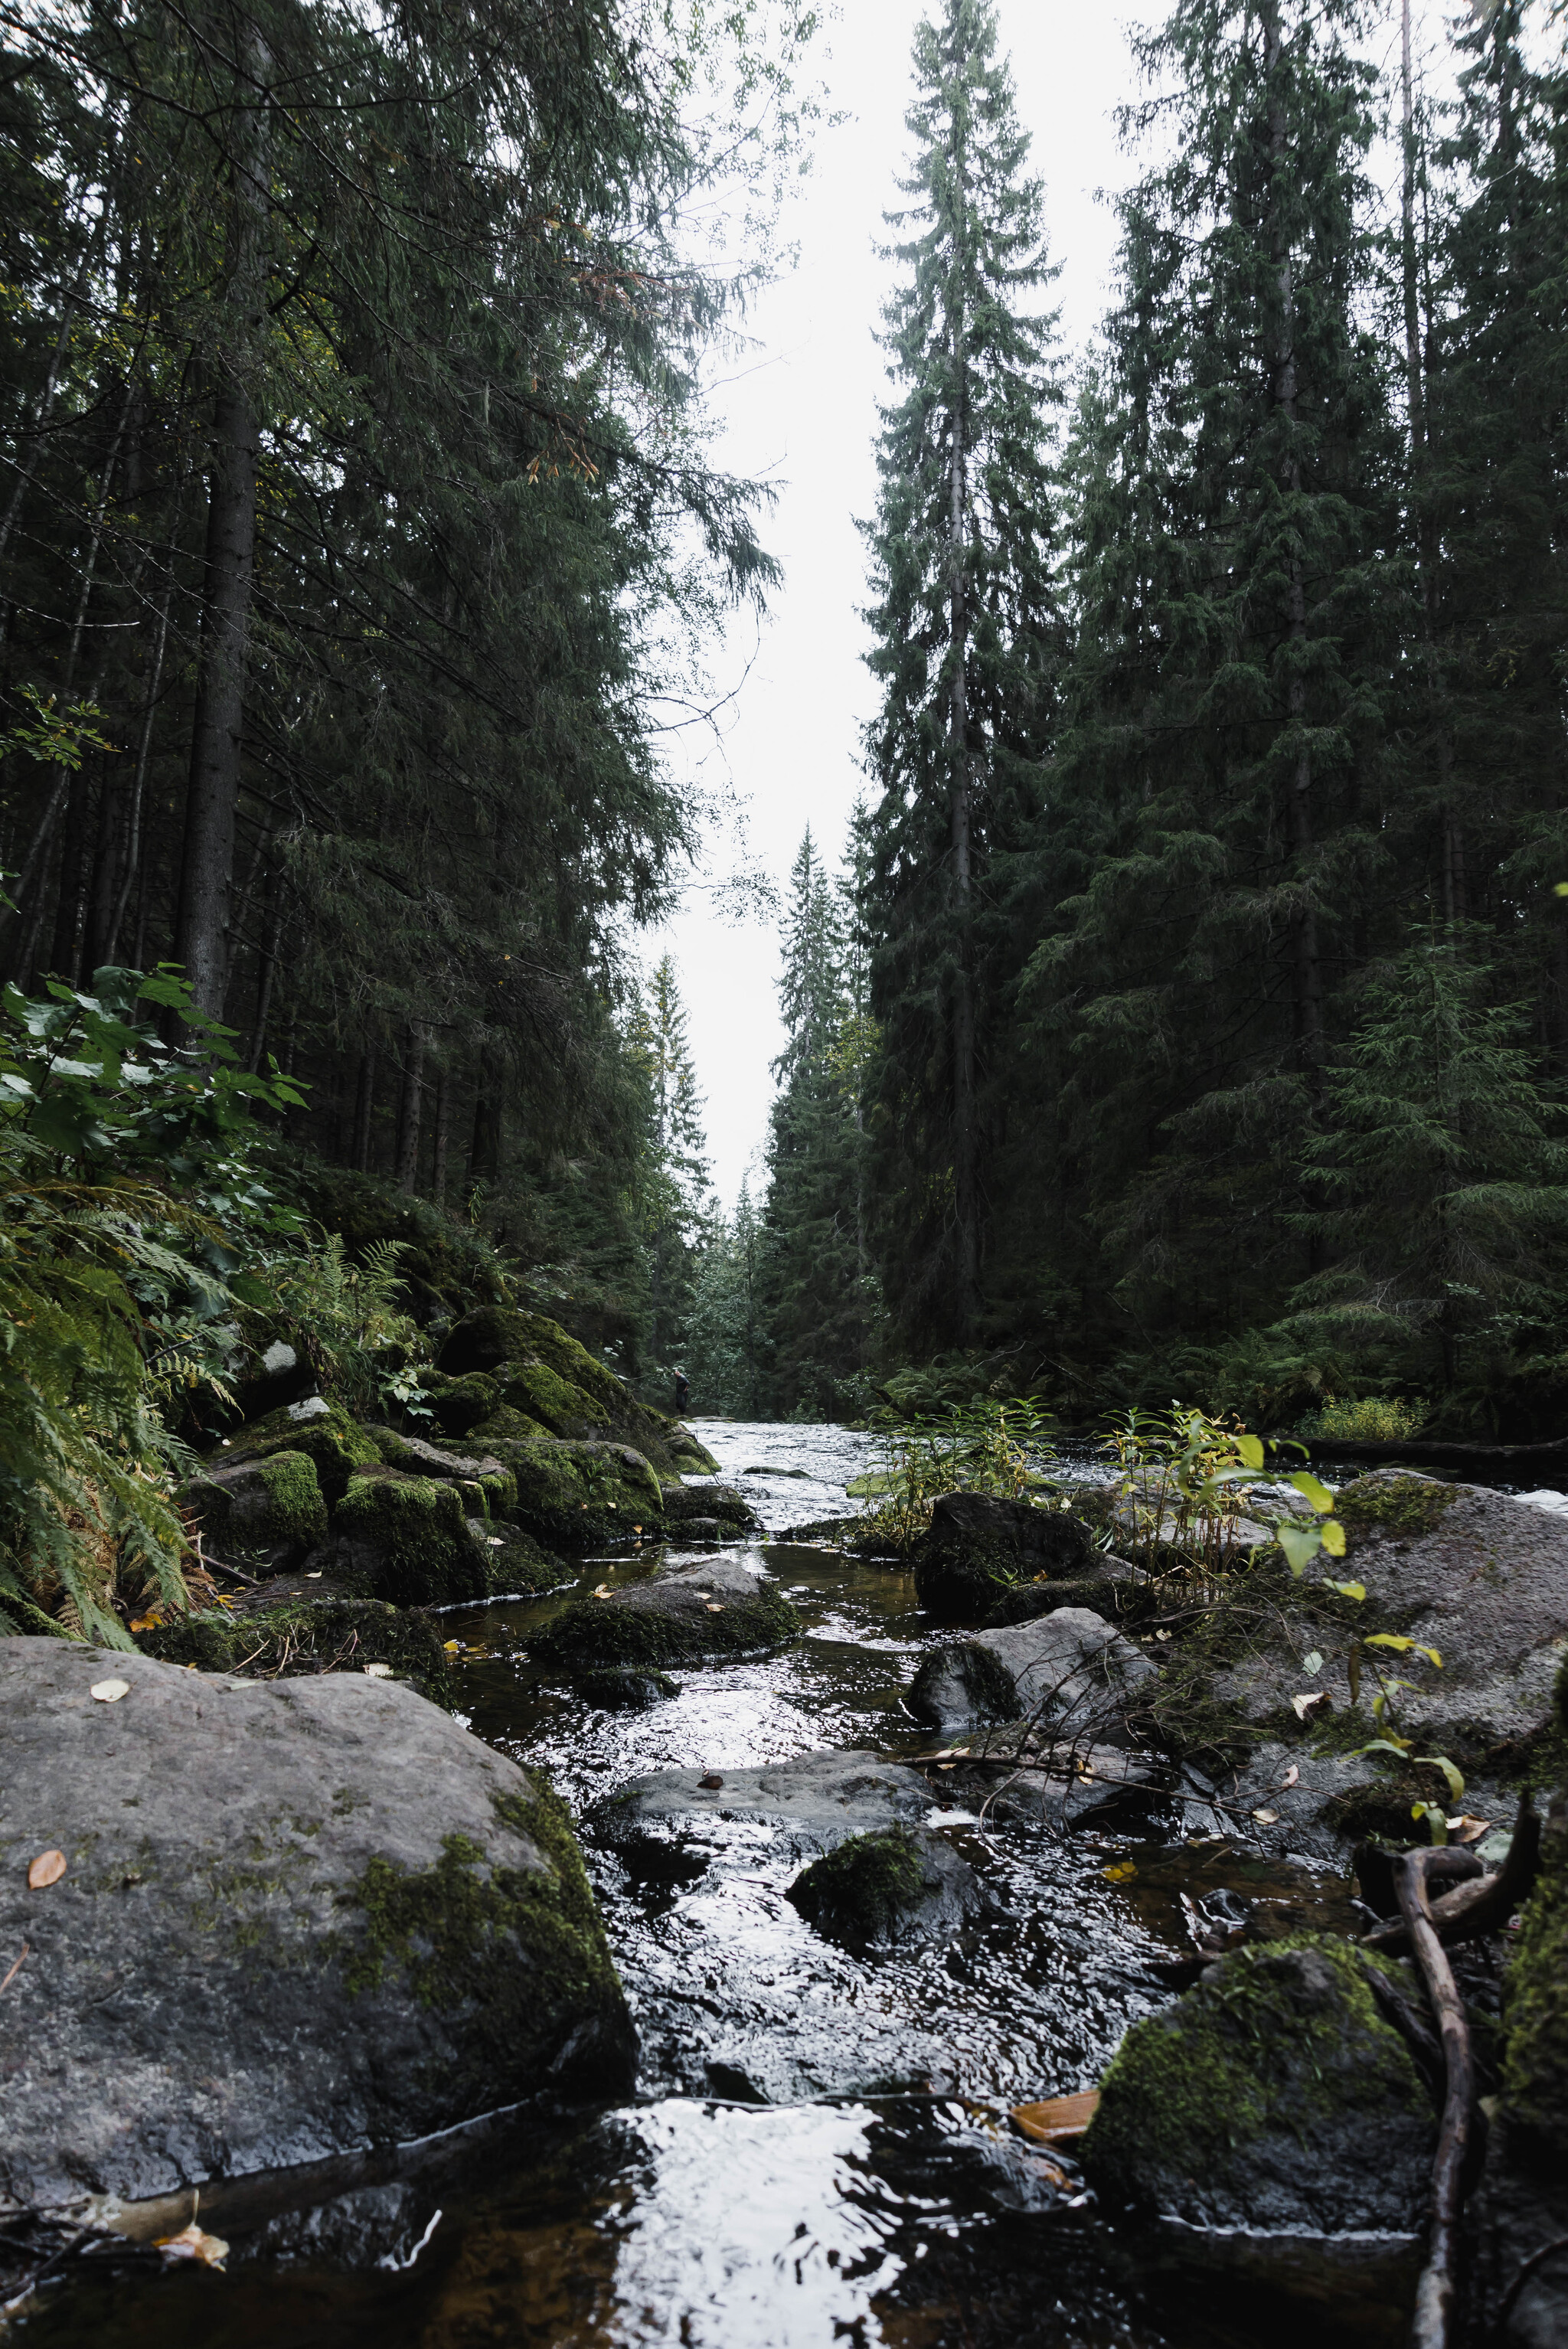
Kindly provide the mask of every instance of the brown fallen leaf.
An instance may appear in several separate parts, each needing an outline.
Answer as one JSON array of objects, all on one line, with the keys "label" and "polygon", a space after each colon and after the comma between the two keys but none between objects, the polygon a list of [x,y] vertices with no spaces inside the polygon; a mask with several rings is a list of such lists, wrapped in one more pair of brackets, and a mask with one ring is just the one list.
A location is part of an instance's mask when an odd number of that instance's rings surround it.
[{"label": "brown fallen leaf", "polygon": [[1083,2136],[1099,2104],[1099,2091],[1091,2090],[1011,2108],[1011,2117],[1021,2131],[1034,2142],[1049,2145],[1063,2143]]},{"label": "brown fallen leaf", "polygon": [[5,1976],[0,1982],[0,1993],[4,1992],[10,1985],[19,1971],[30,1950],[30,1944],[24,1940],[21,1951]]},{"label": "brown fallen leaf", "polygon": [[1467,1815],[1447,1821],[1447,1828],[1449,1841],[1463,1846],[1472,1845],[1480,1841],[1491,1829],[1493,1823]]},{"label": "brown fallen leaf", "polygon": [[1318,1710],[1333,1710],[1332,1698],[1327,1691],[1300,1693],[1293,1697],[1292,1705],[1299,1720],[1305,1723]]},{"label": "brown fallen leaf", "polygon": [[610,1586],[603,1583],[596,1587],[592,1595],[596,1599],[604,1599],[611,1598],[614,1594]]},{"label": "brown fallen leaf", "polygon": [[152,1611],[132,1619],[129,1627],[132,1634],[153,1629],[161,1627],[162,1618],[158,1612]]},{"label": "brown fallen leaf", "polygon": [[30,1889],[46,1889],[59,1881],[66,1874],[67,1864],[64,1853],[58,1849],[51,1849],[41,1854],[33,1860],[27,1871],[27,1883]]},{"label": "brown fallen leaf", "polygon": [[156,2247],[170,2261],[200,2263],[221,2271],[231,2249],[225,2240],[204,2231],[193,2220],[174,2236],[156,2240]]},{"label": "brown fallen leaf", "polygon": [[1289,1768],[1280,1783],[1282,1790],[1290,1788],[1296,1785],[1299,1779],[1300,1774],[1298,1765],[1293,1764]]},{"label": "brown fallen leaf", "polygon": [[709,1600],[707,1605],[707,1611],[715,1612],[727,1611],[724,1603]]},{"label": "brown fallen leaf", "polygon": [[1277,1823],[1278,1813],[1270,1808],[1259,1808],[1253,1811],[1252,1816],[1258,1823],[1266,1825]]}]

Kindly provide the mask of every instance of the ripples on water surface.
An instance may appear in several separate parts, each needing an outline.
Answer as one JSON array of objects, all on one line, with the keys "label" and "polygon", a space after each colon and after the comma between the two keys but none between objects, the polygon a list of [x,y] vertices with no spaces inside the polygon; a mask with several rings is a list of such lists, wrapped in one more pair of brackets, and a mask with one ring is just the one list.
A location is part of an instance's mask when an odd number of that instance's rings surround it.
[{"label": "ripples on water surface", "polygon": [[[1264,1865],[1232,1847],[1186,1844],[1176,1814],[1146,1813],[1061,1837],[1027,1824],[950,1828],[997,1898],[997,1914],[937,1946],[862,1961],[820,1940],[783,1898],[801,1862],[755,1825],[712,1823],[704,1844],[638,1862],[587,1854],[643,2043],[638,2104],[546,2125],[532,2117],[331,2180],[294,2209],[208,2209],[235,2246],[229,2273],[122,2278],[33,2304],[16,2338],[108,2349],[999,2349],[1020,2342],[1065,2349],[1275,2349],[1279,2324],[1211,2320],[1191,2285],[1140,2292],[1091,2203],[1073,2203],[1006,2121],[1007,2104],[1093,2084],[1129,2023],[1167,1997],[1151,1966],[1182,1949],[1182,1890],[1273,1901],[1286,1921],[1348,1922],[1338,1881]],[[530,1666],[520,1642],[560,1599],[472,1610],[446,1619],[469,1648],[463,1702],[477,1733],[522,1761],[544,1764],[579,1812],[642,1775],[682,1765],[732,1770],[832,1747],[869,1746],[896,1757],[929,1747],[899,1702],[928,1630],[903,1572],[774,1539],[763,1557],[799,1607],[804,1639],[782,1655],[681,1674],[682,1695],[645,1713],[603,1713]],[[844,1487],[876,1457],[875,1438],[834,1427],[697,1422],[699,1433],[774,1533],[845,1511]],[[645,1575],[657,1553],[585,1561],[580,1588]],[[1104,1869],[1130,1857],[1138,1874],[1112,1886]]]}]

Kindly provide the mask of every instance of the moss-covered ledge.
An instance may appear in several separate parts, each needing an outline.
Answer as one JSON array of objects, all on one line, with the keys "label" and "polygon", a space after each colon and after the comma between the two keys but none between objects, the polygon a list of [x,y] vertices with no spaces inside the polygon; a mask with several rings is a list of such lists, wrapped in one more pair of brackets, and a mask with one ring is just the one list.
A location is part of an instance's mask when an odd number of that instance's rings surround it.
[{"label": "moss-covered ledge", "polygon": [[[634,2040],[623,1992],[564,1802],[537,1775],[525,1773],[529,1792],[494,1797],[497,1827],[530,1842],[548,1864],[542,1871],[497,1864],[482,1843],[459,1833],[444,1837],[440,1858],[418,1871],[377,1855],[337,1904],[355,1920],[340,1928],[335,1948],[351,1996],[376,1993],[396,1974],[420,2006],[439,2013],[482,2017],[483,2033],[514,2072],[521,2058],[563,2085],[587,2088],[634,2058]],[[482,2076],[483,2043],[469,2063]],[[584,2062],[580,2044],[593,2050]]]}]

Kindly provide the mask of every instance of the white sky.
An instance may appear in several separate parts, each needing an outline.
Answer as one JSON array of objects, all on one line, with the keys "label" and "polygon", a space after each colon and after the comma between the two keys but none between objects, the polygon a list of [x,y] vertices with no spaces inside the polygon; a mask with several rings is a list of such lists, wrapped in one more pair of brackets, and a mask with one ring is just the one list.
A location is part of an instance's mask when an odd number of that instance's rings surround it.
[{"label": "white sky", "polygon": [[[831,105],[850,119],[820,137],[813,172],[791,202],[782,233],[800,247],[799,266],[767,294],[749,321],[757,347],[714,392],[714,412],[724,420],[715,461],[781,488],[762,537],[786,567],[758,647],[748,619],[713,664],[721,688],[736,686],[755,653],[717,744],[710,735],[685,737],[676,765],[698,762],[705,789],[728,784],[743,803],[748,853],[782,886],[807,823],[830,858],[841,854],[846,815],[863,781],[859,765],[861,729],[874,704],[873,682],[863,665],[864,549],[853,523],[874,510],[876,403],[887,391],[883,358],[872,338],[892,268],[875,254],[910,143],[903,121],[912,93],[909,48],[925,0],[844,0],[842,19],[830,29],[826,73]],[[1032,166],[1045,179],[1051,255],[1065,265],[1056,289],[1068,353],[1083,348],[1104,310],[1114,247],[1115,216],[1096,191],[1126,184],[1134,168],[1117,144],[1113,109],[1134,95],[1124,26],[1161,16],[1159,0],[1131,8],[1094,0],[1000,0],[1001,48],[1011,57],[1021,119],[1033,135]],[[770,921],[725,921],[698,885],[666,930],[643,942],[649,966],[667,946],[677,964],[701,1088],[716,1187],[727,1206],[762,1143],[774,1088],[769,1064],[782,1044],[776,1009],[777,932]],[[713,843],[707,875],[721,878],[738,861],[733,839]]]}]

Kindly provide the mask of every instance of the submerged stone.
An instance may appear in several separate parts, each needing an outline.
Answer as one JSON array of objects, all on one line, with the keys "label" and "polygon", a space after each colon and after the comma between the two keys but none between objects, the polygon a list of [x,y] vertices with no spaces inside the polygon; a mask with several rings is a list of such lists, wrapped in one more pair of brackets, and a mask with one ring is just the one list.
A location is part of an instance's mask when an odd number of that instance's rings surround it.
[{"label": "submerged stone", "polygon": [[680,1685],[658,1670],[618,1667],[587,1671],[579,1675],[574,1683],[579,1693],[593,1705],[611,1711],[645,1711],[680,1695]]},{"label": "submerged stone", "polygon": [[[406,1687],[357,1674],[253,1683],[78,1643],[19,1638],[0,1641],[0,1703],[6,1723],[6,1765],[0,1802],[0,1944],[30,1953],[6,1991],[7,2055],[0,2194],[10,2206],[79,2207],[90,2194],[140,2199],[425,2136],[542,2091],[623,2094],[630,2085],[634,2043],[624,2002],[562,1805],[542,1784]],[[45,1891],[27,1889],[28,1861],[53,1847],[67,1854],[67,1873]],[[95,1702],[89,1692],[109,1669],[129,1687],[119,1702]]]}]

